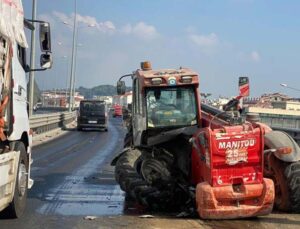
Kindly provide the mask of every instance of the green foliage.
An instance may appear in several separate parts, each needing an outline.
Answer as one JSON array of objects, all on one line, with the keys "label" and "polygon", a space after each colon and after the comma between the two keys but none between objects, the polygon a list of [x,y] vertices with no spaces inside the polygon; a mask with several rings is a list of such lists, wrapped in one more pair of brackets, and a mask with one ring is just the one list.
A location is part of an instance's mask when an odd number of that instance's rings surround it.
[{"label": "green foliage", "polygon": [[[80,87],[77,89],[75,90],[77,91],[87,99],[92,98],[94,97],[92,96],[112,96],[117,94],[117,91],[115,86],[109,85],[101,85],[91,88]],[[129,91],[132,89],[129,87],[127,87],[127,91]]]}]

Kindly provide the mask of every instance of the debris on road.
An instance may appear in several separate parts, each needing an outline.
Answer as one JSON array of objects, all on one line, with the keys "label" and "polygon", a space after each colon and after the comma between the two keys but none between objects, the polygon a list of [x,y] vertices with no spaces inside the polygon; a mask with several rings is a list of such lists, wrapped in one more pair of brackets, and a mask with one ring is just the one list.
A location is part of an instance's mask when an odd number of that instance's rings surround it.
[{"label": "debris on road", "polygon": [[139,218],[154,218],[154,216],[152,215],[143,215],[139,216]]},{"label": "debris on road", "polygon": [[84,219],[87,220],[94,220],[99,217],[93,216],[85,216]]}]

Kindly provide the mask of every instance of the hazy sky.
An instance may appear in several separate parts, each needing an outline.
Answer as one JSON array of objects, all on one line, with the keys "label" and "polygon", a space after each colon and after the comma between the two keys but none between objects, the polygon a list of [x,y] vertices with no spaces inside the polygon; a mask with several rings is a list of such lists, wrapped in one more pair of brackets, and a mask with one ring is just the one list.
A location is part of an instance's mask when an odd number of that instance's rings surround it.
[{"label": "hazy sky", "polygon": [[[263,93],[280,92],[300,98],[300,93],[280,87],[279,83],[285,83],[293,87],[300,88],[300,1],[260,0],[164,0],[77,0],[78,6],[78,23],[79,27],[78,38],[78,48],[76,72],[76,87],[80,86],[91,87],[101,84],[115,84],[116,80],[123,74],[130,73],[139,67],[139,63],[144,60],[151,60],[153,68],[178,68],[182,66],[191,68],[200,74],[201,91],[212,93],[216,96],[237,94],[237,81],[239,76],[249,76],[251,85],[251,96],[257,96]],[[41,88],[65,87],[70,73],[71,50],[72,40],[72,27],[65,26],[62,22],[67,20],[71,24],[74,13],[74,0],[37,0],[38,6],[38,18],[51,22],[54,63],[53,69],[35,75]],[[31,0],[23,0],[27,17],[31,17]],[[95,24],[95,27],[89,28],[88,24]]]}]

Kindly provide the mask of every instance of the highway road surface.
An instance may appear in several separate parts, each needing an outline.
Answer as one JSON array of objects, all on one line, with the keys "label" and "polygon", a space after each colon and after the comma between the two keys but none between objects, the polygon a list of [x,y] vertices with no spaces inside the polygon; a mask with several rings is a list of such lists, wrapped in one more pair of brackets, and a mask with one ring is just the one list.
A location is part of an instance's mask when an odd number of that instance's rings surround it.
[{"label": "highway road surface", "polygon": [[[268,216],[242,220],[210,220],[204,221],[197,218],[176,218],[172,213],[162,213],[146,212],[135,204],[125,202],[123,193],[114,180],[113,169],[110,165],[110,161],[122,148],[124,132],[120,118],[111,118],[108,132],[94,131],[86,131],[80,132],[70,129],[68,133],[58,138],[33,148],[33,157],[32,176],[35,181],[33,188],[29,191],[26,212],[21,219],[9,219],[4,215],[0,215],[0,229],[28,229],[47,228],[51,229],[68,228],[141,228],[145,229],[152,228],[253,228],[300,228],[300,214],[274,213]],[[141,218],[146,215],[154,218]]]}]

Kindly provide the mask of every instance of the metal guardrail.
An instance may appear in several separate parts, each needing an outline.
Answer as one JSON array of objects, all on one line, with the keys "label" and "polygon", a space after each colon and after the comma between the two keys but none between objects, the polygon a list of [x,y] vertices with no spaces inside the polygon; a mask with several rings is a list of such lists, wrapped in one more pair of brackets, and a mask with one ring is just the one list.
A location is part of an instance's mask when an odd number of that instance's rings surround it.
[{"label": "metal guardrail", "polygon": [[269,114],[259,113],[260,118],[260,122],[264,123],[270,126],[272,129],[277,130],[283,131],[287,133],[292,137],[293,137],[295,141],[299,144],[300,144],[300,116],[283,115]]},{"label": "metal guardrail", "polygon": [[263,113],[259,114],[261,121],[262,122],[267,124],[274,128],[281,128],[296,129],[300,129],[300,116],[283,115],[267,114],[261,114]]},{"label": "metal guardrail", "polygon": [[47,114],[33,115],[30,119],[30,127],[36,135],[37,134],[41,134],[41,133],[49,131],[56,128],[63,128],[68,124],[75,120],[76,116],[76,112],[62,112],[60,113],[53,113]]}]

